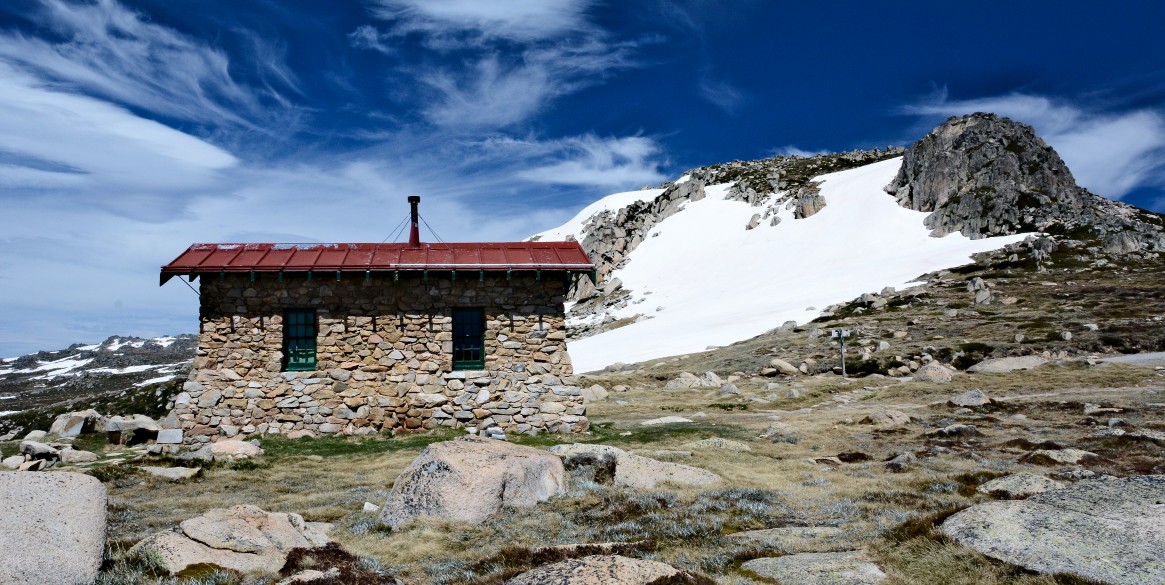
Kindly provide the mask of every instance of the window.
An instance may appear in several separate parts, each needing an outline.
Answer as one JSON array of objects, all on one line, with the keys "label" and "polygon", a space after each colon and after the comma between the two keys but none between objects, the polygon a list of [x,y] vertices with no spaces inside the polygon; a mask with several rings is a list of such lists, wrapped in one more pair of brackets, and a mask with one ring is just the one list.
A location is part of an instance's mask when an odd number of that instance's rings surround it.
[{"label": "window", "polygon": [[284,312],[284,338],[283,342],[284,364],[284,371],[314,371],[316,367],[316,340],[317,332],[316,313],[313,308],[303,310],[288,310]]},{"label": "window", "polygon": [[485,321],[483,308],[458,308],[453,310],[453,370],[483,369],[485,365],[484,340]]}]

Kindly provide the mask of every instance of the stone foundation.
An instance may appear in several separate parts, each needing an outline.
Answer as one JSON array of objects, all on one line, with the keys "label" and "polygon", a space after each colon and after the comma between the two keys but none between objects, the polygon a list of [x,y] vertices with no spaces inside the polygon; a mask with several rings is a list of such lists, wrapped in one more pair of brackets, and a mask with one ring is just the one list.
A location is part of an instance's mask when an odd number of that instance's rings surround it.
[{"label": "stone foundation", "polygon": [[[521,433],[585,431],[589,423],[567,350],[563,302],[568,283],[564,275],[505,274],[481,276],[476,272],[444,273],[440,276],[376,274],[369,277],[345,272],[338,282],[334,273],[285,274],[282,281],[273,274],[202,275],[199,350],[189,379],[174,400],[164,426],[183,429],[183,443],[190,445],[241,436],[269,434],[372,434],[385,431],[427,429],[441,426],[492,429]],[[317,317],[317,371],[282,372],[283,310],[315,308]],[[476,372],[452,370],[452,308],[482,308],[485,316],[485,368]]]}]

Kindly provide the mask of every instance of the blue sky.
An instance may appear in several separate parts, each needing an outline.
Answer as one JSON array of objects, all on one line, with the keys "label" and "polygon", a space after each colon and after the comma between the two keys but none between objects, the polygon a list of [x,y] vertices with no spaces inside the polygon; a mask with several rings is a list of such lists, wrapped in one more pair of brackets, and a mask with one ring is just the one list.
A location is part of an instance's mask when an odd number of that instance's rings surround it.
[{"label": "blue sky", "polygon": [[676,178],[687,167],[773,155],[909,144],[949,115],[990,110],[1030,124],[1063,155],[1080,183],[1102,195],[1165,212],[1165,48],[1155,27],[1165,20],[1165,4],[1156,2],[794,3],[756,2],[387,0],[335,1],[9,0],[0,5],[0,339],[0,355],[13,355],[121,334],[154,335],[196,331],[196,297],[177,281],[158,289],[157,270],[194,241],[381,241],[406,213],[405,195],[422,195],[422,212],[444,240],[516,240],[556,225],[602,195]]}]

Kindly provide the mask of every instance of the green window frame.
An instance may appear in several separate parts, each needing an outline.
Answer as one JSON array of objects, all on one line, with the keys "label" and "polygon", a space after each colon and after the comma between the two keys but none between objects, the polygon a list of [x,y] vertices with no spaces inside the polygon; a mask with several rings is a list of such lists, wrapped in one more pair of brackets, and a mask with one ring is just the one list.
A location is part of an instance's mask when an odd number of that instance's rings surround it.
[{"label": "green window frame", "polygon": [[485,368],[485,352],[484,341],[485,325],[484,310],[480,308],[455,308],[452,315],[453,335],[453,370],[480,370]]},{"label": "green window frame", "polygon": [[318,332],[316,313],[315,309],[296,309],[283,311],[283,351],[284,371],[316,371],[317,330]]}]

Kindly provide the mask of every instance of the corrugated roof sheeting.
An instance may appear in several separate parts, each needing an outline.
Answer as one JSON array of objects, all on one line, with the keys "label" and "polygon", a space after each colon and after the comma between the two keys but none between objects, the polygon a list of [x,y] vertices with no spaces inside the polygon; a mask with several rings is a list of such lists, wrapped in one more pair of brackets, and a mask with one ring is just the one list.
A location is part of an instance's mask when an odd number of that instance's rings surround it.
[{"label": "corrugated roof sheeting", "polygon": [[195,244],[160,270],[163,284],[173,276],[223,272],[389,271],[448,270],[532,270],[589,272],[595,267],[577,242],[505,242],[501,243],[457,243],[445,244],[427,243],[416,249],[402,243],[277,244],[273,243],[229,244]]}]

